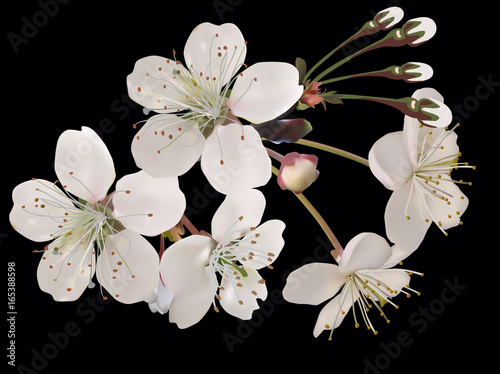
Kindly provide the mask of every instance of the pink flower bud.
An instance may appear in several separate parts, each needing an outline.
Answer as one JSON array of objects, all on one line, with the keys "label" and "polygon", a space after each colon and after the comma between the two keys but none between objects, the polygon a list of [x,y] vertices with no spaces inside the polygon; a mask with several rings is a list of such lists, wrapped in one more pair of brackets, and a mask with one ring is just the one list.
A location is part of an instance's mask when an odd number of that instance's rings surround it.
[{"label": "pink flower bud", "polygon": [[285,155],[282,160],[278,176],[278,183],[282,189],[287,189],[299,194],[312,184],[317,178],[320,172],[316,169],[318,161],[318,157],[314,155],[310,155],[300,154],[296,152],[292,152]]}]

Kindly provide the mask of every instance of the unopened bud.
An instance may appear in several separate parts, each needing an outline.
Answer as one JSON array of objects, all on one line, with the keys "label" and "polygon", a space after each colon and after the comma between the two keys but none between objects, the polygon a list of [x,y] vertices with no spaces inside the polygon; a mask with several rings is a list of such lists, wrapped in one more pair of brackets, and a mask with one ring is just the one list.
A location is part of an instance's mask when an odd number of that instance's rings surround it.
[{"label": "unopened bud", "polygon": [[419,62],[410,62],[401,66],[402,73],[409,77],[405,77],[405,81],[409,83],[421,82],[430,79],[433,75],[433,70],[431,66],[427,64]]},{"label": "unopened bud", "polygon": [[307,188],[317,179],[319,172],[316,168],[317,167],[318,159],[316,155],[304,155],[296,152],[292,152],[284,156],[281,162],[281,165],[278,176],[278,183],[282,189],[287,189],[299,194]]},{"label": "unopened bud", "polygon": [[401,8],[397,7],[391,7],[383,10],[377,13],[374,19],[380,26],[380,30],[387,30],[391,28],[400,21],[404,17],[404,12]]},{"label": "unopened bud", "polygon": [[431,19],[427,17],[420,17],[408,21],[404,24],[402,28],[406,37],[410,39],[408,44],[412,46],[416,46],[422,44],[430,39],[435,35],[437,28],[436,23]]},{"label": "unopened bud", "polygon": [[449,107],[442,102],[438,100],[434,99],[430,99],[424,98],[419,101],[420,112],[431,118],[427,119],[419,119],[422,124],[434,127],[443,128],[449,125],[452,120],[453,115]]}]

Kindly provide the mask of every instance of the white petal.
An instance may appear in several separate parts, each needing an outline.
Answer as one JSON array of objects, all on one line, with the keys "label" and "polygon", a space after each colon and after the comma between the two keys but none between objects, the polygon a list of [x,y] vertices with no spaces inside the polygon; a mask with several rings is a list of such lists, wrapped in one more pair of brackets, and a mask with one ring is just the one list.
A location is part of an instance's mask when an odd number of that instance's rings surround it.
[{"label": "white petal", "polygon": [[[247,257],[247,259],[244,263],[244,267],[249,267],[255,269],[260,269],[273,263],[278,257],[284,245],[282,234],[285,228],[284,222],[277,220],[270,220],[265,222],[254,230],[249,232],[242,240],[246,250],[255,254],[251,258]],[[239,248],[235,246],[236,250]]]},{"label": "white petal", "polygon": [[349,241],[345,248],[339,263],[339,270],[344,274],[349,275],[361,269],[373,269],[382,267],[392,254],[390,247],[386,240],[382,237],[373,233],[362,233],[359,234]]},{"label": "white petal", "polygon": [[68,207],[74,206],[70,199],[56,186],[51,182],[41,179],[36,179],[24,182],[15,187],[12,194],[14,205],[10,213],[9,217],[11,225],[22,235],[31,240],[39,242],[54,239],[51,235],[60,230],[58,227],[62,222]]},{"label": "white petal", "polygon": [[139,172],[125,176],[118,181],[116,185],[116,191],[113,196],[113,203],[114,207],[113,216],[121,222],[126,227],[145,235],[154,236],[168,230],[177,224],[180,220],[184,212],[186,205],[185,197],[179,188],[177,177],[157,178],[151,176],[143,170]]},{"label": "white petal", "polygon": [[397,245],[393,245],[391,248],[392,252],[391,256],[386,262],[383,266],[383,268],[390,268],[396,265],[405,259],[412,253],[413,253],[413,250],[405,250],[401,248],[401,247]]},{"label": "white petal", "polygon": [[171,302],[173,298],[173,296],[169,291],[164,285],[161,279],[158,285],[157,299],[156,303],[158,308],[160,312],[165,313],[167,313],[170,307]]},{"label": "white petal", "polygon": [[296,103],[303,93],[303,86],[298,84],[299,78],[298,70],[292,65],[286,63],[276,62],[265,62],[252,65],[239,76],[234,85],[229,99],[227,105],[235,116],[244,118],[253,123],[261,123],[275,118],[284,113]]},{"label": "white petal", "polygon": [[56,148],[55,165],[55,169],[59,180],[66,190],[79,197],[93,204],[103,199],[115,178],[115,171],[113,161],[109,152],[106,146],[99,136],[91,129],[83,126],[81,131],[73,130],[67,130],[61,134],[58,140]]},{"label": "white petal", "polygon": [[95,257],[93,254],[93,248],[94,242],[89,240],[81,241],[81,238],[75,237],[58,238],[54,242],[47,246],[45,251],[42,255],[37,271],[37,277],[39,285],[42,291],[51,294],[56,301],[73,301],[79,298],[91,282],[93,276],[95,271]]},{"label": "white petal", "polygon": [[[420,158],[431,145],[434,141],[445,129],[431,129],[422,126],[418,119],[407,116],[405,116],[404,119],[403,138],[408,154],[409,159],[414,171],[418,168],[418,162]],[[427,135],[431,132],[431,136]]]},{"label": "white petal", "polygon": [[412,95],[412,97],[418,100],[420,100],[424,98],[428,98],[430,99],[439,101],[444,102],[444,98],[438,91],[433,88],[427,87],[419,89],[417,89]]},{"label": "white petal", "polygon": [[317,305],[334,296],[346,282],[347,276],[341,273],[337,265],[322,263],[311,263],[305,265],[294,271],[288,277],[283,292],[284,299],[291,303]]},{"label": "white petal", "polygon": [[403,187],[393,192],[386,207],[385,216],[386,233],[389,240],[399,246],[401,249],[410,253],[414,250],[418,248],[426,233],[431,221],[425,223],[425,219],[430,219],[424,207],[420,208],[417,193],[414,187],[412,190],[412,182],[409,182]]},{"label": "white petal", "polygon": [[414,46],[421,44],[430,39],[434,36],[437,30],[436,24],[431,18],[425,17],[420,17],[416,18],[410,20],[405,23],[408,24],[413,23],[417,24],[409,30],[404,31],[409,36],[411,36],[422,32],[424,34],[410,44]]},{"label": "white petal", "polygon": [[192,235],[172,244],[164,253],[161,260],[160,269],[162,279],[166,287],[174,296],[182,292],[186,285],[191,283],[192,279],[199,276],[197,274],[204,270],[208,264],[212,249],[217,244],[213,239],[207,236],[199,235]]},{"label": "white petal", "polygon": [[383,29],[383,30],[387,30],[391,28],[396,24],[402,19],[404,15],[404,11],[401,8],[397,7],[390,7],[381,11],[376,14],[375,19],[379,18],[377,16],[381,15],[380,19],[378,19],[378,24],[384,23],[390,21]]},{"label": "white petal", "polygon": [[[225,240],[230,240],[244,236],[249,231],[251,227],[256,227],[260,222],[265,209],[266,201],[263,193],[258,190],[251,189],[240,195],[230,195],[226,197],[214,215],[212,221],[212,236],[215,240],[220,241],[226,236]],[[226,235],[230,233],[230,237]]]},{"label": "white petal", "polygon": [[403,137],[403,132],[401,131],[387,134],[378,140],[372,147],[369,153],[369,165],[372,172],[385,187],[391,190],[397,189],[406,183],[413,174],[413,167],[409,159],[408,154]]},{"label": "white petal", "polygon": [[[241,287],[233,287],[230,281],[224,278],[221,283],[221,291],[218,293],[221,298],[220,303],[224,310],[230,314],[243,320],[251,319],[253,311],[259,308],[257,301],[257,299],[265,300],[267,297],[267,286],[263,283],[258,283],[261,278],[258,272],[254,269],[246,268],[246,270],[249,275],[243,281],[244,285]],[[252,294],[253,290],[256,294]]]},{"label": "white petal", "polygon": [[196,122],[189,120],[183,120],[176,116],[175,115],[156,115],[150,118],[134,138],[132,144],[132,153],[137,166],[155,177],[161,177],[178,176],[184,174],[196,163],[205,147],[205,139],[201,133]]},{"label": "white petal", "polygon": [[[459,152],[459,148],[457,144],[457,140],[458,136],[454,131],[446,131],[439,129],[432,129],[432,136],[427,135],[429,139],[428,143],[428,147],[426,149],[427,152],[424,163],[426,165],[430,165],[436,163],[441,162],[444,157],[456,156],[458,157]],[[441,173],[437,172],[436,171],[436,175]],[[430,132],[426,132],[427,134]]]},{"label": "white petal", "polygon": [[157,252],[154,248],[147,240],[137,233],[131,230],[124,230],[116,234],[106,237],[104,249],[97,259],[97,278],[101,285],[117,300],[123,303],[128,304],[145,300],[158,284],[159,278],[159,260]]},{"label": "white petal", "polygon": [[[146,303],[151,304],[155,304],[157,299],[158,293],[158,287],[156,287],[144,300]],[[155,312],[157,312],[157,310],[152,311]],[[159,285],[161,281],[162,280],[160,280]]]},{"label": "white petal", "polygon": [[210,184],[218,191],[227,195],[233,194],[237,195],[245,193],[249,189],[265,185],[271,177],[271,161],[263,145],[259,134],[252,126],[242,126],[234,123],[224,126],[218,125],[211,136],[207,139],[205,148],[201,160],[201,167]]},{"label": "white petal", "polygon": [[[322,308],[314,328],[313,335],[317,337],[325,330],[329,330],[337,328],[341,323],[353,305],[353,301],[356,301],[359,295],[357,291],[353,289],[350,283],[344,287],[341,293],[334,298]],[[353,296],[356,298],[353,300]]]},{"label": "white petal", "polygon": [[[408,79],[407,81],[410,82],[420,82],[425,81],[429,79],[433,76],[433,70],[431,66],[427,64],[419,62],[410,62],[404,65],[415,65],[410,68],[408,68],[404,70],[405,73],[414,75],[414,77]],[[416,74],[420,74],[419,77],[415,76]]]},{"label": "white petal", "polygon": [[183,329],[191,326],[200,321],[209,309],[213,301],[215,294],[210,282],[209,274],[210,270],[208,266],[196,272],[190,276],[190,282],[186,283],[184,288],[174,294],[171,304],[170,303],[169,318],[170,322],[176,323],[179,328]]},{"label": "white petal", "polygon": [[180,64],[173,60],[158,56],[149,56],[138,60],[135,64],[133,72],[127,76],[127,82],[128,94],[130,98],[147,109],[160,113],[169,113],[185,109],[188,105],[185,101],[185,87],[178,73],[185,75],[189,74],[185,68]]},{"label": "white petal", "polygon": [[186,43],[184,51],[184,56],[186,63],[186,67],[194,69],[195,74],[201,74],[211,78],[215,77],[222,85],[226,84],[244,63],[246,52],[246,44],[242,34],[236,25],[228,23],[219,26],[206,22],[197,26],[190,35]]},{"label": "white petal", "polygon": [[425,200],[432,219],[435,223],[440,224],[440,227],[444,230],[459,225],[461,215],[464,213],[468,206],[469,200],[457,186],[451,182],[440,181],[442,182],[438,186],[440,190],[438,194],[446,198],[446,201],[438,197],[426,195]]},{"label": "white petal", "polygon": [[[402,289],[410,283],[410,276],[404,271],[400,269],[376,269],[372,270],[363,270],[358,273],[364,279],[374,279],[382,285],[376,288],[376,292],[377,292],[388,298],[393,297],[399,294]],[[387,290],[388,287],[391,290]]]}]

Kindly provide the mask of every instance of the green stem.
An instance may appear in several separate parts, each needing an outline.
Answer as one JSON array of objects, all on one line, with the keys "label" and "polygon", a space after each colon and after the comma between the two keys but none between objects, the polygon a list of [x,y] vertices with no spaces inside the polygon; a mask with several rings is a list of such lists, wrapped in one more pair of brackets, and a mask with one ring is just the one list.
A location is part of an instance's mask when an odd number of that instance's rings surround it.
[{"label": "green stem", "polygon": [[[299,200],[310,213],[320,226],[332,244],[334,248],[331,252],[331,254],[338,263],[343,252],[343,249],[340,243],[326,222],[320,214],[315,208],[303,194],[297,194],[292,191],[292,192]],[[276,167],[272,166],[272,172],[278,177],[279,171]]]},{"label": "green stem", "polygon": [[[425,106],[433,102],[427,99],[418,100],[412,97],[408,97],[397,99],[377,97],[360,95],[348,94],[335,94],[335,98],[347,100],[362,100],[375,102],[386,105],[398,110],[404,114],[413,118],[418,118],[421,122],[424,120],[436,120],[430,114],[421,110]],[[426,101],[423,104],[422,101]]]},{"label": "green stem", "polygon": [[[362,28],[326,55],[319,61],[308,71],[304,77],[303,82],[307,81],[310,75],[322,64],[335,53],[346,45],[364,35],[369,35],[375,32],[376,30],[367,30],[367,23]],[[316,81],[318,80],[313,80]]]},{"label": "green stem", "polygon": [[348,43],[349,43],[352,38],[347,39],[345,42],[338,46],[326,55],[311,68],[306,74],[303,79],[303,82],[306,82],[310,75],[322,64],[330,57],[340,49]]},{"label": "green stem", "polygon": [[382,70],[373,71],[338,77],[322,81],[322,85],[324,85],[348,79],[364,77],[383,77],[391,79],[403,79],[406,77],[402,73],[399,77],[392,72],[398,66],[392,66]]},{"label": "green stem", "polygon": [[366,166],[370,166],[368,160],[364,158],[337,148],[320,143],[303,139],[301,139],[294,143],[299,144],[322,150],[344,157],[362,164]]},{"label": "green stem", "polygon": [[[395,47],[400,46],[406,43],[404,37],[396,37],[396,35],[400,35],[402,34],[397,34],[398,30],[392,30],[382,39],[350,55],[339,61],[324,71],[312,80],[315,82],[320,82],[322,78],[326,75],[352,59],[361,55],[369,51],[384,47]],[[401,30],[398,31],[401,33]]]}]

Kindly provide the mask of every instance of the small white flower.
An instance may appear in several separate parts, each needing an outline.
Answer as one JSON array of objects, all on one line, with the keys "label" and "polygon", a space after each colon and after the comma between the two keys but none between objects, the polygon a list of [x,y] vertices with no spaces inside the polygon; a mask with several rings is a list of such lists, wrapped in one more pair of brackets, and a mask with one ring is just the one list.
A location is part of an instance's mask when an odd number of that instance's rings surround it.
[{"label": "small white flower", "polygon": [[[171,59],[155,56],[150,56],[139,60],[127,80],[129,97],[147,109],[166,114],[157,115],[149,119],[133,140],[132,153],[138,166],[152,175],[160,177],[181,175],[190,169],[201,156],[203,171],[216,190],[225,194],[241,192],[238,179],[246,179],[246,189],[266,184],[271,176],[271,164],[257,132],[252,126],[242,125],[236,117],[241,117],[253,123],[260,123],[276,118],[292,107],[302,94],[303,88],[298,82],[298,71],[293,65],[279,62],[257,63],[238,73],[245,65],[247,46],[242,34],[234,24],[225,24],[218,26],[208,23],[203,23],[194,29],[187,42],[184,51],[186,67],[175,57]],[[222,174],[239,186],[220,182],[218,177]],[[224,126],[232,129],[224,132]]]},{"label": "small white flower", "polygon": [[372,233],[361,233],[352,239],[346,246],[338,265],[322,263],[313,263],[305,265],[294,271],[288,276],[283,295],[286,300],[293,303],[317,305],[333,297],[322,309],[318,317],[313,333],[316,338],[325,330],[331,330],[330,340],[334,329],[340,325],[351,308],[353,312],[354,322],[356,328],[363,324],[376,335],[378,333],[369,315],[377,314],[383,317],[387,323],[391,322],[381,308],[387,303],[397,308],[399,307],[390,300],[394,297],[402,293],[410,297],[411,292],[420,294],[409,287],[410,277],[414,272],[402,269],[389,269],[407,256],[395,246],[391,247],[384,238]]},{"label": "small white flower", "polygon": [[161,276],[167,289],[173,296],[170,306],[169,314],[170,322],[176,323],[179,328],[186,328],[200,321],[213,304],[215,311],[219,311],[215,299],[219,300],[221,306],[230,314],[242,319],[250,319],[254,310],[258,308],[257,298],[265,300],[267,296],[267,286],[257,270],[272,264],[279,255],[284,244],[282,233],[285,227],[284,222],[277,220],[269,220],[259,226],[265,207],[265,198],[259,190],[250,190],[240,196],[227,196],[212,219],[212,235],[193,235],[176,242],[166,250],[162,257],[160,267]]},{"label": "small white flower", "polygon": [[[431,129],[422,125],[415,119],[405,116],[403,131],[389,133],[375,143],[369,153],[369,164],[373,173],[386,188],[394,191],[388,202],[385,214],[386,227],[388,238],[402,248],[414,250],[419,246],[431,223],[434,222],[444,233],[447,229],[461,224],[461,217],[468,205],[468,200],[456,184],[469,184],[459,180],[455,180],[450,176],[453,170],[459,168],[475,168],[459,161],[460,154],[455,131],[442,128]],[[435,90],[425,89],[423,94],[439,101],[443,100]]]},{"label": "small white flower", "polygon": [[53,296],[56,301],[74,301],[81,295],[87,286],[93,287],[92,277],[96,274],[98,281],[114,298],[124,303],[131,303],[143,300],[158,283],[159,256],[149,242],[140,235],[157,235],[175,225],[183,214],[185,207],[185,198],[178,186],[177,178],[156,179],[141,171],[124,177],[117,182],[116,191],[107,196],[107,192],[115,177],[113,161],[104,143],[93,130],[83,126],[81,131],[67,130],[59,138],[56,149],[55,168],[62,190],[57,184],[41,179],[34,179],[17,185],[13,192],[14,205],[9,216],[11,224],[19,233],[36,242],[53,241],[44,248],[37,273],[40,288]]}]

